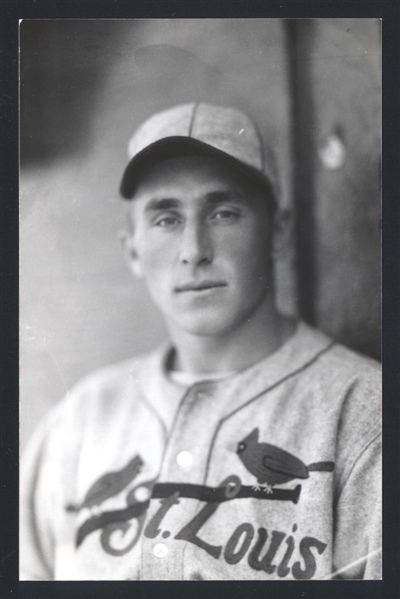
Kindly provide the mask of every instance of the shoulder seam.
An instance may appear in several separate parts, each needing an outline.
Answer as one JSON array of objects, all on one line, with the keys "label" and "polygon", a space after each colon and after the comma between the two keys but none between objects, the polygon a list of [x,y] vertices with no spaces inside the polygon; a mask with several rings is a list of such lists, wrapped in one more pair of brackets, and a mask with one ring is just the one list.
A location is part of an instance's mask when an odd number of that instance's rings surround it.
[{"label": "shoulder seam", "polygon": [[354,461],[354,462],[346,478],[342,487],[338,500],[339,502],[340,497],[342,494],[351,476],[351,475],[359,461],[371,445],[376,441],[382,436],[382,432],[381,430],[378,432],[368,441],[366,443],[361,450]]}]

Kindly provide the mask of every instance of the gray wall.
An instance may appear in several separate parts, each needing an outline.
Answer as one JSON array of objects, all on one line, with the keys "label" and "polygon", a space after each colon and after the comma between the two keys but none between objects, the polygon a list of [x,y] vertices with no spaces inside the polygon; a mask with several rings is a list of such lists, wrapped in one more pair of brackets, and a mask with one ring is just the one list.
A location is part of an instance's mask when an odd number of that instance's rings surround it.
[{"label": "gray wall", "polygon": [[[153,21],[22,21],[21,29],[20,327],[21,407],[21,443],[22,447],[40,418],[79,378],[93,369],[153,348],[166,334],[160,315],[153,307],[142,283],[132,279],[123,261],[116,236],[123,225],[123,209],[117,190],[126,159],[126,145],[132,131],[145,117],[172,104],[197,99],[245,106],[262,124],[263,133],[274,145],[278,154],[282,205],[293,209],[297,219],[292,247],[277,263],[277,303],[285,313],[300,314],[345,344],[379,358],[380,342],[380,23],[374,20],[288,22],[277,20],[157,20]],[[334,134],[344,146],[347,156],[342,168],[328,170],[322,158]]]}]

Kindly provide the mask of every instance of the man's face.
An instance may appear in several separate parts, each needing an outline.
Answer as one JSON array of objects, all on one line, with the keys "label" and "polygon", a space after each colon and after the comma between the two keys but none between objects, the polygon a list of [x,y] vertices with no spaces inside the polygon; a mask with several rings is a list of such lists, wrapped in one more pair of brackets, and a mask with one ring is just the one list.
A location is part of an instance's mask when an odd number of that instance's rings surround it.
[{"label": "man's face", "polygon": [[271,225],[266,199],[261,191],[224,164],[212,158],[204,157],[186,157],[168,160],[153,166],[143,174],[132,202],[133,233],[130,242],[132,253],[132,270],[146,279],[152,298],[163,314],[169,325],[195,335],[223,336],[231,333],[254,316],[271,292],[272,277],[271,268]]}]

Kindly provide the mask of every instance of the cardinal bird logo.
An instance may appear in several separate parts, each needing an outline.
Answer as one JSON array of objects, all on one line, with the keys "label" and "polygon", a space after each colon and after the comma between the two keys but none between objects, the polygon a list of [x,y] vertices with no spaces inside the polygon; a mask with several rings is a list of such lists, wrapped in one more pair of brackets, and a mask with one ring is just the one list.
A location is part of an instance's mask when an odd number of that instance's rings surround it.
[{"label": "cardinal bird logo", "polygon": [[88,508],[90,509],[100,505],[101,503],[123,491],[128,485],[140,472],[143,465],[143,461],[140,456],[135,456],[125,467],[120,470],[107,473],[101,477],[90,487],[78,509]]},{"label": "cardinal bird logo", "polygon": [[253,488],[257,490],[263,489],[267,493],[273,493],[272,486],[283,484],[294,479],[308,479],[310,471],[319,471],[332,472],[334,468],[334,462],[317,462],[306,466],[301,460],[290,453],[276,446],[267,443],[259,442],[259,429],[255,428],[251,433],[238,444],[237,453],[241,461],[248,471],[256,477],[257,481]]}]

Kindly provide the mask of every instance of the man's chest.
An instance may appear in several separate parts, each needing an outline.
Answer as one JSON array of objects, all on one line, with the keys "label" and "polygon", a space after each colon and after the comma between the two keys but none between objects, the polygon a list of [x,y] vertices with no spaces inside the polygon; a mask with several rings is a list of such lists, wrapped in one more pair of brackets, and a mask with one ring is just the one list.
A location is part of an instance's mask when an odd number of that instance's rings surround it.
[{"label": "man's chest", "polygon": [[315,420],[305,420],[302,413],[266,394],[233,413],[223,408],[208,387],[197,387],[192,396],[182,402],[167,436],[158,417],[143,409],[138,411],[133,422],[126,422],[117,444],[112,430],[98,439],[94,433],[82,451],[74,497],[64,515],[60,534],[64,540],[61,544],[70,557],[59,559],[89,577],[155,580],[170,579],[308,579],[329,571],[331,564],[332,538],[332,495],[333,491],[335,414],[322,420],[316,410]]}]

